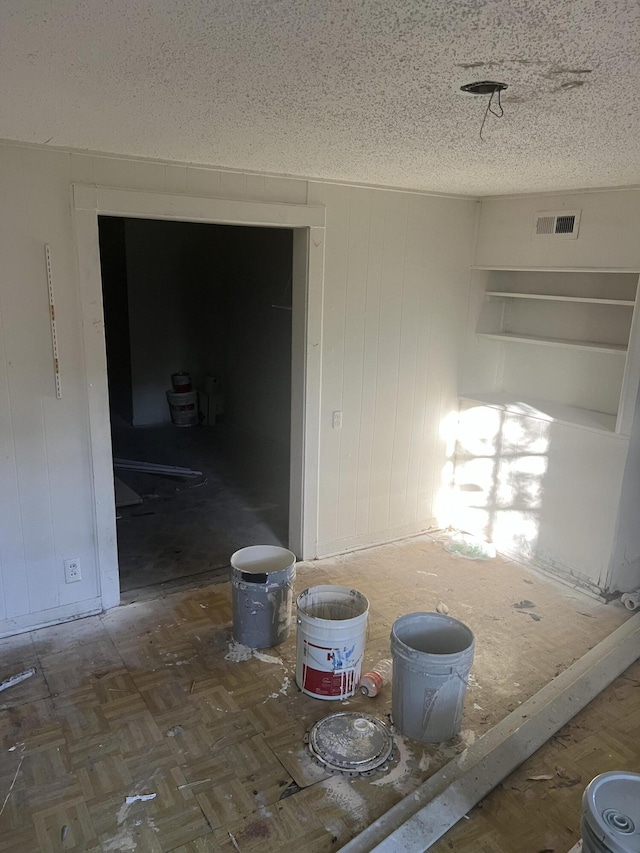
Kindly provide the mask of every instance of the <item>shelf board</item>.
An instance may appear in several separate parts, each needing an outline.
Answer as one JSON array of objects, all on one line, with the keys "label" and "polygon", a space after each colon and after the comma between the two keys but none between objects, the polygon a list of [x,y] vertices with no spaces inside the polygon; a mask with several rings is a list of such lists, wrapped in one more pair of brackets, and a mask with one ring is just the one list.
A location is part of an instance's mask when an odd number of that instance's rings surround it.
[{"label": "shelf board", "polygon": [[491,297],[538,300],[584,303],[607,305],[626,306],[633,307],[636,301],[630,300],[622,300],[592,297],[579,297],[539,294],[497,291],[486,291],[485,295]]},{"label": "shelf board", "polygon": [[615,433],[616,416],[580,408],[538,398],[519,397],[512,394],[493,392],[472,393],[460,393],[460,398],[485,405],[515,414],[524,415],[541,420],[561,423],[583,429],[609,433]]},{"label": "shelf board", "polygon": [[497,333],[493,333],[477,332],[478,336],[482,338],[500,340],[504,342],[511,342],[592,351],[593,350],[604,353],[617,354],[625,354],[627,351],[627,347],[623,345],[585,341],[577,341],[540,336],[517,334],[503,332]]},{"label": "shelf board", "polygon": [[507,266],[485,265],[471,265],[471,270],[484,271],[488,271],[527,272],[594,273],[632,274],[636,275],[640,274],[640,268],[592,267],[547,267],[525,266]]}]

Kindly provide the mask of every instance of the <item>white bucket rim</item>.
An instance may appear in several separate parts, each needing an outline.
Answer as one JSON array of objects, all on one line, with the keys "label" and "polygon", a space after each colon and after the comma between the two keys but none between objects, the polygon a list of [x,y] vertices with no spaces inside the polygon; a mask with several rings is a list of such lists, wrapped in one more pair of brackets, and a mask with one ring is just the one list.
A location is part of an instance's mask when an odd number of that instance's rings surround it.
[{"label": "white bucket rim", "polygon": [[[267,575],[288,570],[295,566],[296,560],[295,554],[284,547],[272,545],[253,545],[239,549],[230,556],[230,566],[244,574],[252,574]],[[282,556],[282,565],[276,568],[266,569],[263,563],[267,560],[275,560]],[[262,557],[258,558],[258,552],[262,552]],[[247,562],[243,562],[243,557],[247,557]]]},{"label": "white bucket rim", "polygon": [[[314,622],[331,623],[339,623],[343,625],[347,625],[368,615],[370,604],[368,598],[361,592],[352,588],[336,585],[316,585],[303,590],[297,597],[296,602],[298,615],[302,615],[306,619]],[[314,615],[307,613],[300,601],[311,592],[317,593],[328,593],[339,594],[343,597],[334,603],[341,603],[346,599],[361,601],[364,605],[364,609],[359,613],[347,619],[331,619]],[[327,601],[322,603],[331,603]]]}]

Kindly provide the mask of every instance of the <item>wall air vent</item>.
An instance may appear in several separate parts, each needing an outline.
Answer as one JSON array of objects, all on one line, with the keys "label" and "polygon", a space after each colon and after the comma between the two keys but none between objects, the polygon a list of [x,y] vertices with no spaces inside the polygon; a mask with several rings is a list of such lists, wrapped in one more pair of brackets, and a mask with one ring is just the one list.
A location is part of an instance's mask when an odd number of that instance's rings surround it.
[{"label": "wall air vent", "polygon": [[537,212],[534,217],[533,237],[549,236],[573,239],[577,239],[580,220],[580,210],[568,211],[563,210],[556,212]]}]

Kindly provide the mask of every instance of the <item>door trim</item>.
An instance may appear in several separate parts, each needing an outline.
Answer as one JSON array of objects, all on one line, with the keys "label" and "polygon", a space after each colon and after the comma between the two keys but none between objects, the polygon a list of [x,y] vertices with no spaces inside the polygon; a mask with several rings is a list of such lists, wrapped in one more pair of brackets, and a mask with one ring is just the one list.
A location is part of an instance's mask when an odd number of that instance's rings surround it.
[{"label": "door trim", "polygon": [[99,215],[294,229],[292,340],[292,387],[289,546],[301,560],[317,557],[322,309],[324,278],[325,207],[233,200],[99,187],[73,184],[73,211],[83,332],[85,379],[88,393],[96,557],[99,572],[100,594],[104,609],[117,606],[120,600],[107,369],[98,226]]}]

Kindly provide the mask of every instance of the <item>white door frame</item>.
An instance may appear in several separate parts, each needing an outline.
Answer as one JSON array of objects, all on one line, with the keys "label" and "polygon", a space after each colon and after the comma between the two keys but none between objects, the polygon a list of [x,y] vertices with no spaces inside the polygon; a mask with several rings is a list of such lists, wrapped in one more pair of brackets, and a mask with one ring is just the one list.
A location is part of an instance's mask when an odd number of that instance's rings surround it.
[{"label": "white door frame", "polygon": [[107,370],[98,225],[98,216],[103,215],[294,229],[293,272],[291,438],[289,546],[302,560],[317,557],[319,440],[325,208],[314,206],[231,200],[88,186],[73,184],[73,208],[83,329],[84,354],[88,400],[95,518],[95,539],[102,605],[105,609],[118,605],[120,601]]}]

